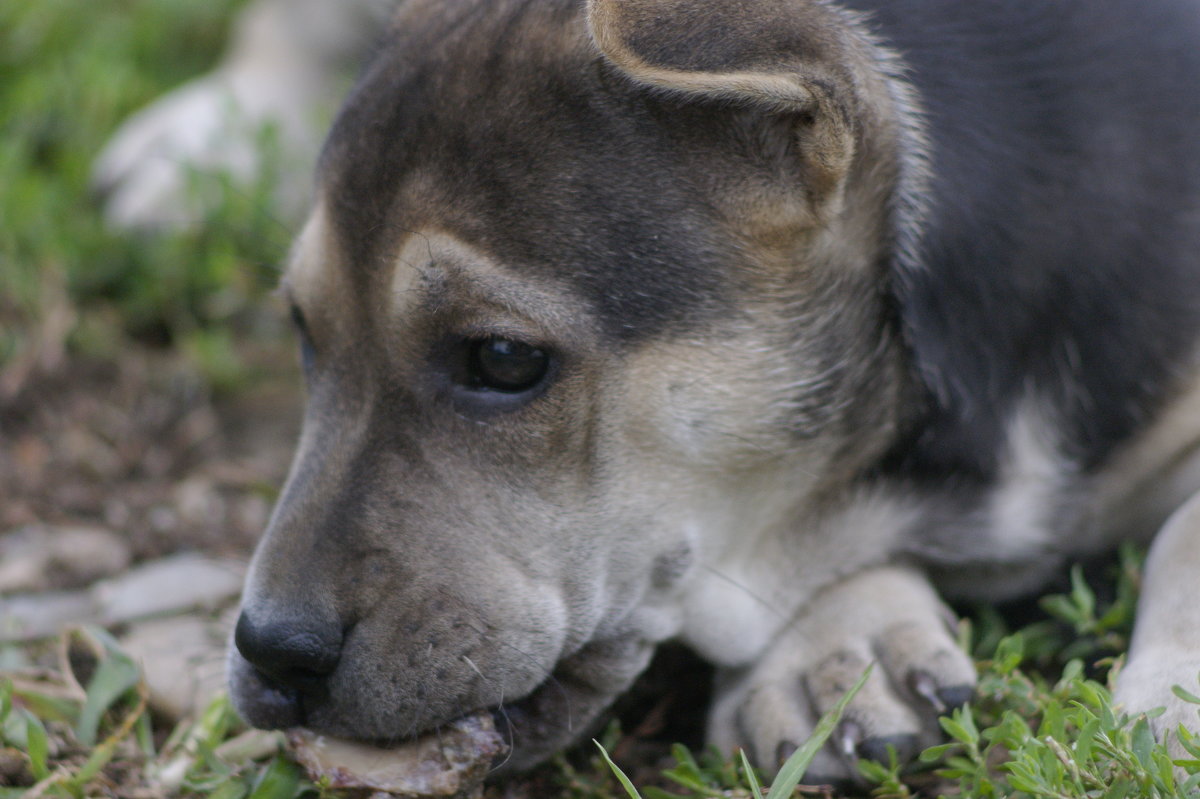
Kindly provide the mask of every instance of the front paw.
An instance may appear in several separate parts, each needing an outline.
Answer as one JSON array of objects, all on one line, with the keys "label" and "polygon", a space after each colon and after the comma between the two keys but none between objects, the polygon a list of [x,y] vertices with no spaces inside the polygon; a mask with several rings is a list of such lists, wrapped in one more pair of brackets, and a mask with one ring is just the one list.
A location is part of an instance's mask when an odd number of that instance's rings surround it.
[{"label": "front paw", "polygon": [[1172,689],[1177,686],[1194,695],[1199,694],[1200,658],[1190,650],[1168,646],[1159,648],[1135,650],[1126,665],[1118,674],[1113,703],[1130,714],[1148,713],[1162,707],[1164,712],[1149,716],[1149,723],[1157,738],[1166,744],[1171,755],[1177,758],[1192,758],[1179,743],[1178,730],[1181,725],[1192,733],[1200,732],[1200,706],[1176,695]]},{"label": "front paw", "polygon": [[252,186],[264,170],[264,130],[275,129],[275,158],[283,168],[303,164],[299,179],[281,174],[277,188],[281,213],[294,217],[306,202],[308,165],[315,157],[319,137],[312,95],[321,93],[269,72],[262,74],[226,69],[207,74],[173,91],[128,119],[114,134],[93,164],[92,187],[103,198],[106,223],[116,230],[177,230],[197,224],[219,202],[220,182],[197,180],[202,175],[223,175],[242,187]]},{"label": "front paw", "polygon": [[846,579],[821,592],[750,668],[721,675],[709,723],[709,740],[725,752],[743,747],[759,767],[773,772],[810,736],[819,717],[830,710],[872,662],[878,665],[846,711],[837,730],[811,764],[806,782],[843,782],[856,774],[855,761],[860,757],[887,761],[887,747],[893,747],[901,759],[909,759],[939,739],[937,716],[969,700],[977,678],[972,662],[956,644],[949,624],[949,613],[920,573],[902,567],[871,569]]},{"label": "front paw", "polygon": [[1177,732],[1180,725],[1194,732],[1200,732],[1198,706],[1177,696],[1171,688],[1176,685],[1193,694],[1200,693],[1196,678],[1200,672],[1200,612],[1190,589],[1200,570],[1200,492],[1173,513],[1156,537],[1146,561],[1136,623],[1125,667],[1118,673],[1114,701],[1130,713],[1139,713],[1165,706],[1163,714],[1150,718],[1151,727],[1173,755],[1189,758],[1178,741]]}]

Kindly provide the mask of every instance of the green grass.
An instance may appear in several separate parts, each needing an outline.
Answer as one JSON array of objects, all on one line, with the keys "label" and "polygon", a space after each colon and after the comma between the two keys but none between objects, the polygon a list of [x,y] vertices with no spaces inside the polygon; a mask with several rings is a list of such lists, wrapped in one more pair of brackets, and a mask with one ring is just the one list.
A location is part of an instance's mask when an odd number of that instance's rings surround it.
[{"label": "green grass", "polygon": [[[768,792],[764,794],[758,774],[743,751],[738,753],[738,764],[741,768],[740,774],[734,772],[735,789],[747,790],[752,799],[785,799],[792,796],[812,761],[835,730],[846,708],[870,676],[873,666],[869,666],[855,683],[842,697],[831,710],[820,719],[809,739],[788,758],[775,776]],[[725,790],[710,788],[704,773],[690,753],[683,749],[676,749],[677,766],[663,774],[682,786],[705,796],[723,796]],[[596,742],[605,763],[617,778],[630,799],[643,799],[643,795],[626,775],[612,760],[604,746]],[[647,788],[644,799],[676,799],[673,795],[655,788]],[[717,771],[729,772],[729,766],[722,764]]]},{"label": "green grass", "polygon": [[[268,198],[269,174],[252,187],[234,188],[218,176],[201,179],[220,185],[219,199],[207,223],[178,235],[135,238],[107,231],[88,185],[93,158],[122,119],[167,89],[210,67],[222,50],[230,14],[239,0],[130,0],[85,4],[75,0],[8,0],[0,5],[0,246],[0,369],[39,346],[64,344],[72,351],[109,356],[128,338],[195,351],[195,358],[220,364],[229,351],[220,331],[251,312],[266,287],[274,284],[276,268],[291,234],[271,217]],[[66,341],[38,341],[47,333],[46,318],[65,307],[72,323],[52,332]]]},{"label": "green grass", "polygon": [[[10,754],[0,782],[0,797],[39,796],[73,799],[99,795],[212,796],[224,799],[291,799],[314,789],[303,780],[300,768],[280,754],[281,744],[278,734],[239,730],[236,717],[224,696],[215,700],[199,718],[181,724],[160,744],[147,705],[147,693],[136,665],[102,629],[81,628],[64,632],[58,668],[51,671],[11,670],[13,676],[0,679],[0,754]],[[24,770],[11,767],[13,755],[24,761]]]},{"label": "green grass", "polygon": [[[1051,615],[1014,632],[1003,631],[991,615],[978,616],[974,636],[981,654],[979,699],[941,719],[947,742],[924,751],[916,764],[859,762],[863,783],[858,795],[897,799],[935,795],[1006,799],[1108,799],[1200,796],[1200,742],[1181,731],[1188,756],[1175,761],[1151,735],[1146,717],[1128,718],[1112,706],[1106,678],[1113,648],[1123,647],[1135,599],[1136,557],[1124,554],[1113,601],[1099,601],[1078,573],[1071,592],[1042,601]],[[224,698],[217,699],[199,719],[185,721],[172,730],[158,729],[146,709],[146,693],[133,663],[102,630],[77,630],[66,633],[57,668],[35,672],[11,668],[0,680],[0,763],[16,757],[24,764],[14,786],[0,787],[0,798],[26,795],[78,798],[97,795],[216,796],[226,799],[294,799],[305,795],[333,797],[337,793],[308,781],[282,750],[279,735],[242,729]],[[674,765],[651,784],[634,785],[608,757],[620,735],[613,727],[590,763],[560,756],[550,778],[562,799],[694,799],[698,798],[777,799],[791,795],[814,751],[838,723],[839,705],[769,787],[744,759],[673,747]],[[1087,649],[1088,657],[1063,660],[1051,652],[1070,653],[1072,647]],[[1200,703],[1185,689],[1179,695]]]},{"label": "green grass", "polygon": [[[1200,739],[1180,728],[1185,757],[1174,760],[1164,745],[1155,741],[1146,716],[1130,718],[1113,705],[1108,679],[1126,645],[1135,606],[1140,557],[1130,548],[1120,555],[1111,601],[1099,601],[1077,568],[1073,573],[1070,593],[1045,597],[1040,603],[1048,616],[1010,634],[998,615],[980,610],[973,638],[981,677],[977,700],[940,720],[948,742],[925,750],[914,765],[860,761],[861,795],[890,799],[929,795],[930,776],[937,777],[935,795],[1006,799],[1141,799],[1200,796]],[[676,749],[677,768],[666,775],[687,790],[683,793],[624,788],[631,798],[672,799],[679,797],[740,797],[762,799],[749,770],[710,756],[706,765],[700,765],[691,753]],[[1200,699],[1183,686],[1176,695],[1200,706]],[[793,779],[806,763],[793,763]]]}]

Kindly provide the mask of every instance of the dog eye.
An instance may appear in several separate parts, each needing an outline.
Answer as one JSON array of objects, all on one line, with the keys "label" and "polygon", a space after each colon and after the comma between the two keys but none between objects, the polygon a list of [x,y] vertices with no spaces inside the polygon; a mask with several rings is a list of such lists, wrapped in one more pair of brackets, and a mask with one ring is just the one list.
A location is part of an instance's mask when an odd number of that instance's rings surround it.
[{"label": "dog eye", "polygon": [[546,376],[550,361],[549,355],[539,348],[511,339],[493,337],[472,342],[469,349],[468,374],[468,385],[473,388],[510,393],[519,393],[534,388]]}]

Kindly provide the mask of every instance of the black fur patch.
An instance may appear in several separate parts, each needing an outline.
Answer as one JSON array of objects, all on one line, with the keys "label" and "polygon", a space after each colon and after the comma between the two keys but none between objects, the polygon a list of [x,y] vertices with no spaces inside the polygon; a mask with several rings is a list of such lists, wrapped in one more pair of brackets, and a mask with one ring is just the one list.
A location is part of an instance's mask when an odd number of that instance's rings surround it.
[{"label": "black fur patch", "polygon": [[1034,394],[1062,426],[1062,438],[1083,467],[1094,467],[1162,403],[1176,367],[1194,348],[1200,328],[1200,15],[1188,0],[1094,0],[1045,3],[939,0],[855,0],[848,4],[872,14],[872,28],[906,60],[928,117],[932,148],[931,215],[923,237],[922,263],[895,276],[901,311],[917,364],[935,397],[932,413],[899,460],[905,470],[940,480],[952,473],[992,477],[1005,426],[1019,401]]},{"label": "black fur patch", "polygon": [[[354,270],[369,272],[374,261],[390,257],[395,241],[406,230],[438,225],[502,260],[508,266],[552,279],[567,279],[583,292],[616,339],[634,340],[720,307],[725,270],[736,258],[713,232],[718,222],[657,118],[662,106],[609,75],[586,39],[580,3],[499,0],[431,14],[427,28],[409,22],[369,69],[337,121],[322,161],[335,220]],[[440,188],[438,195],[395,207],[406,181],[419,172]],[[578,17],[573,25],[564,25],[563,17]]]}]

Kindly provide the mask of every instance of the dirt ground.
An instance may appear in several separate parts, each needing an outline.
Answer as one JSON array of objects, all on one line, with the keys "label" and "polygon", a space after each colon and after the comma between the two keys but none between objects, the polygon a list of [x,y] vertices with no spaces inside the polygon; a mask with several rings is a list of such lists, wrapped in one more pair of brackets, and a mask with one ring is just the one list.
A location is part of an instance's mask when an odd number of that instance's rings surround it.
[{"label": "dirt ground", "polygon": [[276,344],[253,353],[255,376],[245,390],[231,396],[216,396],[177,355],[132,348],[115,362],[70,361],[48,374],[33,375],[13,394],[0,402],[0,536],[29,525],[101,527],[116,532],[130,543],[134,563],[186,549],[222,556],[247,556],[266,522],[275,495],[284,478],[299,425],[302,397],[291,351]]}]

